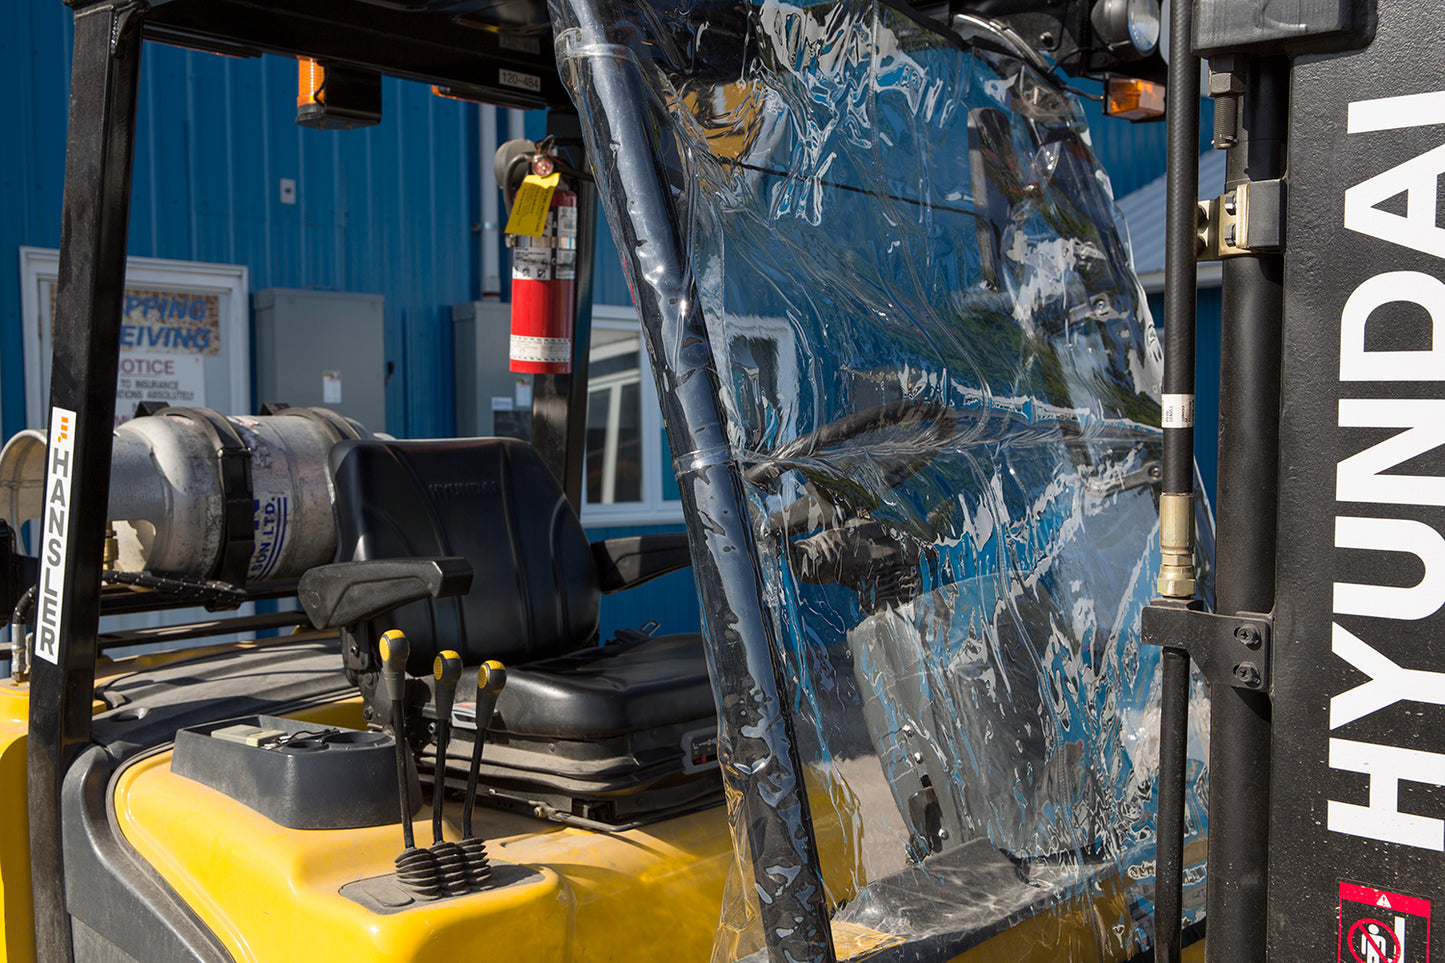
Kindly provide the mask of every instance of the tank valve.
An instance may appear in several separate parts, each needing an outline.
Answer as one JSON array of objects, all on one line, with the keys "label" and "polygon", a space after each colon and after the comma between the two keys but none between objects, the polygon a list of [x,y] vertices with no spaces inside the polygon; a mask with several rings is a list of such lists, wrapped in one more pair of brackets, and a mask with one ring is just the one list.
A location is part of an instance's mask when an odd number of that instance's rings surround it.
[{"label": "tank valve", "polygon": [[382,675],[392,712],[392,728],[396,743],[396,759],[401,817],[405,849],[394,859],[398,882],[409,894],[420,899],[429,899],[436,896],[440,888],[436,859],[432,852],[416,847],[413,830],[408,775],[408,745],[404,714],[405,667],[409,654],[409,641],[400,630],[393,629],[384,633],[380,640],[379,649],[383,664]]},{"label": "tank valve", "polygon": [[466,857],[468,872],[472,891],[480,891],[492,875],[484,841],[473,835],[472,820],[478,787],[479,773],[486,733],[496,707],[497,700],[506,683],[506,670],[502,663],[492,660],[478,667],[475,712],[475,735],[463,811],[463,838],[459,844]]}]

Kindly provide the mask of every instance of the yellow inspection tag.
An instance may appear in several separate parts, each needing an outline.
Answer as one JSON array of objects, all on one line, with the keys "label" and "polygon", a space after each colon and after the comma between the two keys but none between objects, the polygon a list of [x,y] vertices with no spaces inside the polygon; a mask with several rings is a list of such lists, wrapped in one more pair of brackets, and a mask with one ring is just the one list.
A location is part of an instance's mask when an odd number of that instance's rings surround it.
[{"label": "yellow inspection tag", "polygon": [[529,174],[525,177],[514,198],[513,206],[504,231],[509,234],[537,237],[542,236],[552,196],[560,181],[560,172],[555,172],[545,177]]}]

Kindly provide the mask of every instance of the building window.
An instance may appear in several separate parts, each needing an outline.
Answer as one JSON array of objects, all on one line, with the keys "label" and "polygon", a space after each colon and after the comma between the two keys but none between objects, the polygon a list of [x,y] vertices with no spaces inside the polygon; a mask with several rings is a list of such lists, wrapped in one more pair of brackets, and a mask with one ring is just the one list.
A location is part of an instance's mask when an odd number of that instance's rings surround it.
[{"label": "building window", "polygon": [[594,305],[589,359],[583,523],[594,526],[674,524],[683,518],[655,389],[635,313],[629,308]]}]

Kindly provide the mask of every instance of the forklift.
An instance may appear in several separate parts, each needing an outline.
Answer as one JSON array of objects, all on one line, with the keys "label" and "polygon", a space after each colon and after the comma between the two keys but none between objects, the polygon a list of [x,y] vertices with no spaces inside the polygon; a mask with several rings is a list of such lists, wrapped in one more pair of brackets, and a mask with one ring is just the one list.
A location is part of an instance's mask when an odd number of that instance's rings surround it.
[{"label": "forklift", "polygon": [[[379,0],[78,2],[50,426],[18,521],[40,519],[29,554],[6,532],[5,609],[31,630],[27,680],[1,686],[6,820],[0,832],[6,958],[136,960],[375,958],[902,960],[1277,958],[1428,960],[1441,844],[1433,734],[1432,480],[1389,470],[1429,452],[1433,331],[1409,302],[1435,316],[1431,129],[1443,115],[1423,0],[1305,4],[1282,18],[1237,0],[1172,4],[1168,90],[1192,108],[1204,55],[1231,192],[1201,207],[1195,198],[1197,115],[1171,111],[1169,301],[1163,359],[1065,75],[1103,76],[1111,112],[1140,119],[1158,111],[1160,13],[1150,0],[909,6]],[[317,408],[237,415],[169,408],[112,432],[137,74],[145,40],[223,53],[302,58],[308,124],[374,121],[382,73],[502,106],[551,107],[552,143],[516,145],[497,163],[515,207],[539,211],[541,260],[556,269],[575,250],[574,299],[586,305],[597,201],[618,240],[648,344],[688,524],[687,538],[588,544],[578,522],[587,390],[587,316],[578,311],[569,362],[536,378],[532,445],[495,438],[397,442]],[[182,440],[210,459],[214,483],[190,550],[161,565],[157,532],[134,525],[108,547],[119,456]],[[101,614],[296,597],[307,622],[283,638],[109,660],[97,629]],[[1226,294],[1218,557],[1192,471],[1194,268],[1200,256],[1223,259]],[[257,578],[259,453],[289,457],[294,446],[318,466],[319,548]],[[703,608],[702,637],[596,639],[598,597],[691,564]],[[575,196],[576,247],[559,238],[559,185]],[[1339,208],[1347,235],[1374,238],[1340,258]]]},{"label": "forklift", "polygon": [[[1157,562],[1158,350],[1108,197],[1060,68],[1159,75],[1157,10],[1075,3],[1062,13],[863,7],[543,8],[535,3],[108,1],[77,5],[68,163],[49,430],[10,442],[10,522],[32,525],[29,552],[9,535],[4,569],[21,673],[5,685],[8,800],[28,802],[6,825],[2,854],[7,958],[136,960],[439,959],[484,954],[517,959],[1129,959],[1150,951],[1156,651],[1141,649],[1137,626]],[[421,80],[449,95],[551,111],[549,141],[509,146],[496,163],[519,227],[513,265],[585,306],[599,194],[626,259],[663,405],[689,536],[588,542],[578,522],[589,359],[584,311],[570,340],[513,324],[513,359],[539,365],[529,444],[506,439],[390,440],[323,409],[268,408],[255,415],[166,407],[112,429],[138,63],[147,40],[240,56],[268,53],[299,58],[301,123],[343,127],[377,120],[381,74]],[[103,650],[141,637],[98,634],[100,615],[295,598],[305,611],[167,628],[166,640],[294,626],[282,637],[110,659]],[[704,609],[703,635],[597,639],[598,598],[690,564]],[[1188,937],[1199,937],[1205,768],[1201,742],[1192,754]],[[788,166],[818,145],[808,104],[843,106],[836,165]],[[912,145],[881,153],[901,169],[873,170],[854,152],[874,124]],[[1152,87],[1124,76],[1121,110],[1140,110]],[[898,223],[894,246],[843,225]],[[727,250],[742,272],[704,276]]]}]

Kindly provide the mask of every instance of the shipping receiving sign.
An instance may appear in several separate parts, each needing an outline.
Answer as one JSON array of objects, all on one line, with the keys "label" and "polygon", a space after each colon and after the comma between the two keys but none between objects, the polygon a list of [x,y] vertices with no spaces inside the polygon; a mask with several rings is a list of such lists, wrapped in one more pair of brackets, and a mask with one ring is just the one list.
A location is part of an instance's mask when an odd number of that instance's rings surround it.
[{"label": "shipping receiving sign", "polygon": [[[244,266],[133,257],[128,259],[118,334],[119,346],[114,426],[132,419],[139,403],[181,407],[204,406],[228,413],[250,412],[249,270]],[[58,296],[58,251],[21,248],[22,309],[25,319],[26,423],[34,428],[48,424],[51,334]]]},{"label": "shipping receiving sign", "polygon": [[[173,406],[200,406],[206,404],[205,358],[219,355],[223,349],[219,294],[206,292],[127,286],[124,296],[114,426],[132,419],[138,403],[150,402]],[[54,317],[57,284],[50,284],[51,317]]]}]

